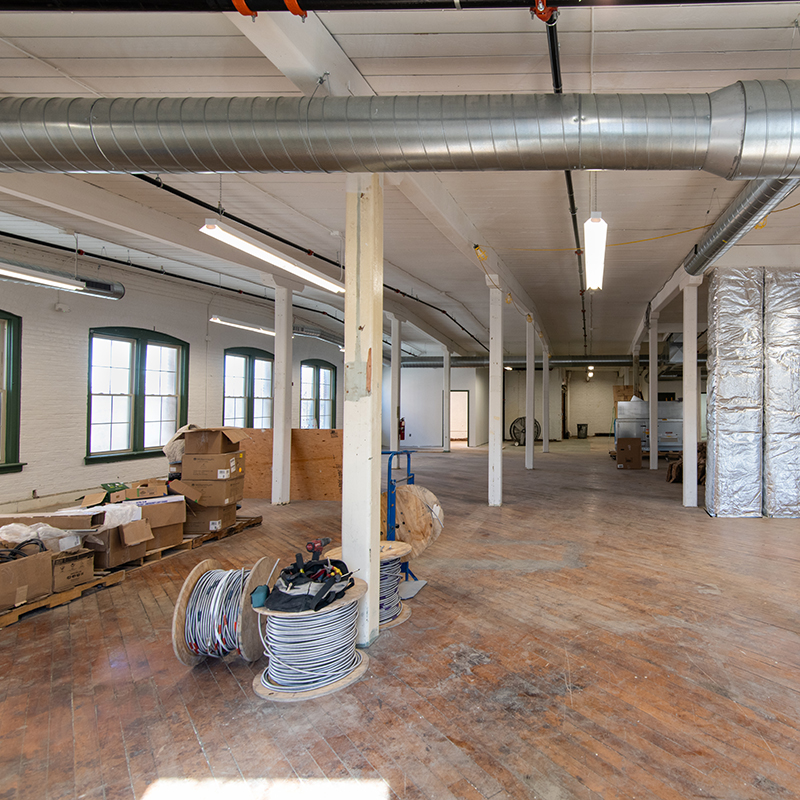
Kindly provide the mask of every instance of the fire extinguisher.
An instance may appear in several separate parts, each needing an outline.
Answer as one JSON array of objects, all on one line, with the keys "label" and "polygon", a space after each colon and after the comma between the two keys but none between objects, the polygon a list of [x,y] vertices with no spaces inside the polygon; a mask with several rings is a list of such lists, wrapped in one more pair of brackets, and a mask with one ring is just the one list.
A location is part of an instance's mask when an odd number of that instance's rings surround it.
[{"label": "fire extinguisher", "polygon": [[404,418],[400,418],[398,427],[399,433],[399,439],[404,441],[405,437],[405,423]]}]

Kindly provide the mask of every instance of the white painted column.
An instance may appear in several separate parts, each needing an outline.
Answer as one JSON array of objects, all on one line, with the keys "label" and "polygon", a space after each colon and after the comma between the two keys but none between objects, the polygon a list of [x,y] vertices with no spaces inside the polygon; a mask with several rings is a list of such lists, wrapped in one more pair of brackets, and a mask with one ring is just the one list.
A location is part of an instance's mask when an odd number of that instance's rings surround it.
[{"label": "white painted column", "polygon": [[391,327],[391,375],[390,398],[390,450],[396,451],[400,449],[399,430],[400,406],[401,360],[401,320],[390,313]]},{"label": "white painted column", "polygon": [[281,285],[275,280],[275,315],[273,426],[272,489],[271,498],[272,504],[286,504],[290,502],[291,486],[292,381],[292,289],[285,285]]},{"label": "white painted column", "polygon": [[443,412],[442,416],[443,434],[443,448],[444,452],[451,452],[451,408],[450,404],[451,392],[451,355],[449,349],[445,346],[443,352]]},{"label": "white painted column", "polygon": [[490,295],[490,341],[489,364],[489,429],[488,502],[489,506],[502,506],[503,398],[503,293],[499,287],[499,277],[494,275],[486,277]]},{"label": "white painted column", "polygon": [[534,469],[535,408],[535,344],[536,334],[535,327],[532,321],[526,321],[526,387],[525,406],[526,428],[525,451],[525,469]]},{"label": "white painted column", "polygon": [[381,176],[366,174],[348,175],[346,195],[344,409],[342,511],[342,533],[343,559],[368,585],[368,592],[359,604],[357,643],[366,647],[377,637],[379,622],[379,565],[381,454],[381,393],[383,306],[383,185]]},{"label": "white painted column", "polygon": [[649,440],[650,450],[649,465],[651,470],[658,470],[658,336],[658,313],[651,311],[650,318],[648,362],[649,366]]},{"label": "white painted column", "polygon": [[637,396],[640,391],[640,348],[637,344],[636,348],[632,351],[633,362],[631,370],[631,383],[633,386],[634,395]]},{"label": "white painted column", "polygon": [[542,382],[543,404],[542,436],[543,440],[542,453],[549,453],[550,423],[550,392],[549,385],[550,381],[549,366],[549,352],[543,345],[543,378]]},{"label": "white painted column", "polygon": [[698,290],[697,285],[701,279],[696,279],[683,287],[683,506],[688,507],[696,507],[698,503],[697,468],[698,417],[697,322]]}]

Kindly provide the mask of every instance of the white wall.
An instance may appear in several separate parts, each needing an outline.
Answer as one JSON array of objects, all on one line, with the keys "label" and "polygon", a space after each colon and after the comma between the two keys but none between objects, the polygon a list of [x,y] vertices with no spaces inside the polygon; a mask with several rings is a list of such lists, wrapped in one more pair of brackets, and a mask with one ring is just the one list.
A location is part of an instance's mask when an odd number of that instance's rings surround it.
[{"label": "white wall", "polygon": [[[211,313],[270,326],[273,316],[270,302],[262,303],[218,290],[103,266],[98,273],[99,279],[120,281],[126,288],[126,295],[119,302],[0,281],[0,309],[22,316],[22,384],[20,460],[28,463],[20,473],[0,474],[0,507],[10,510],[72,499],[103,482],[134,480],[167,473],[166,458],[149,458],[86,466],[83,462],[86,452],[89,328],[105,326],[124,326],[152,329],[189,342],[188,421],[205,427],[222,424],[223,352],[226,347],[241,346],[256,347],[273,352],[273,338],[209,323]],[[293,425],[299,425],[300,362],[306,358],[321,358],[337,366],[337,417],[340,422],[343,408],[343,358],[337,346],[298,336],[293,341]],[[55,303],[65,304],[70,310],[66,314],[55,310]],[[34,494],[43,499],[40,503],[26,503]]]},{"label": "white wall", "polygon": [[[526,369],[515,369],[511,371],[505,371],[504,438],[509,439],[509,428],[516,418],[525,416]],[[550,397],[550,439],[561,439],[561,396],[562,370],[553,368],[550,373],[549,393]],[[541,370],[537,370],[535,384],[535,417],[541,424],[543,420],[543,374]]]},{"label": "white wall", "polygon": [[622,380],[616,371],[610,372],[597,370],[587,383],[585,371],[581,370],[569,371],[568,396],[568,428],[571,436],[577,436],[577,424],[587,424],[589,437],[597,433],[608,433],[613,435],[614,405],[612,386],[621,384]]}]

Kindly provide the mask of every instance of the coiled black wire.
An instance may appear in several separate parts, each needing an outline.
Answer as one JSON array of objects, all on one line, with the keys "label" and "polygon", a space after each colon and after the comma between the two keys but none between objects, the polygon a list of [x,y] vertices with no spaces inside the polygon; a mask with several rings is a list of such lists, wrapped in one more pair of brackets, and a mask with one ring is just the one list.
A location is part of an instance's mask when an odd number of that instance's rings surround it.
[{"label": "coiled black wire", "polygon": [[[9,562],[37,553],[46,551],[46,546],[42,540],[38,538],[32,538],[24,541],[12,548],[4,548],[0,549],[0,562]],[[26,548],[30,549],[33,545],[37,548],[35,553],[26,552]]]},{"label": "coiled black wire", "polygon": [[243,590],[250,571],[244,569],[231,571],[219,570],[210,570],[201,576],[191,594],[187,604],[185,627],[185,638],[187,646],[194,654],[206,656],[222,657],[233,651],[239,652],[239,637],[238,622]]},{"label": "coiled black wire", "polygon": [[361,664],[362,657],[355,647],[356,638],[357,600],[349,603],[308,614],[271,615],[267,617],[266,635],[261,631],[262,642],[269,657],[269,665],[262,675],[261,681],[263,686],[273,691],[291,693],[323,688],[347,676]]},{"label": "coiled black wire", "polygon": [[384,559],[380,561],[379,618],[379,624],[383,625],[396,619],[402,611],[402,602],[399,595],[399,586],[401,578],[402,568],[401,557]]}]

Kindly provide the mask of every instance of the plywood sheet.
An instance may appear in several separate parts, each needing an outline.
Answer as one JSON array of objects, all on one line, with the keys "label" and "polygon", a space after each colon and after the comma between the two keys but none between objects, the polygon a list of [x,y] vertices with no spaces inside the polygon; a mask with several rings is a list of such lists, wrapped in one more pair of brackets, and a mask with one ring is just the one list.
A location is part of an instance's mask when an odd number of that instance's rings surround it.
[{"label": "plywood sheet", "polygon": [[[322,500],[341,501],[342,479],[342,431],[338,429],[322,430],[292,429],[292,442],[291,501]],[[242,443],[247,453],[244,496],[248,498],[271,499],[273,430],[269,429],[248,429],[249,438]]]}]

